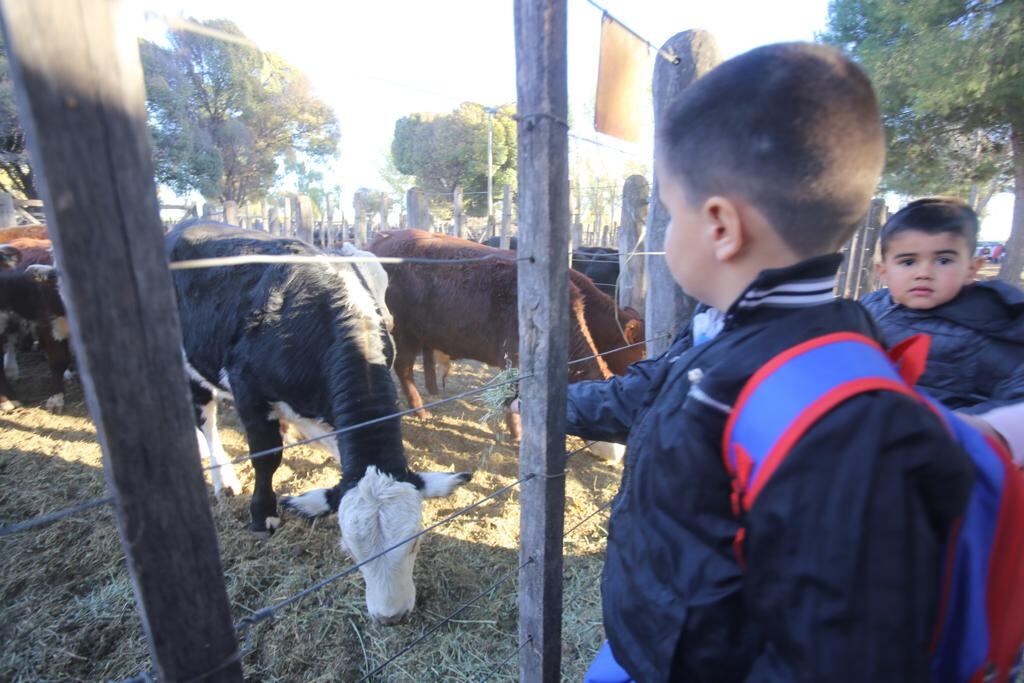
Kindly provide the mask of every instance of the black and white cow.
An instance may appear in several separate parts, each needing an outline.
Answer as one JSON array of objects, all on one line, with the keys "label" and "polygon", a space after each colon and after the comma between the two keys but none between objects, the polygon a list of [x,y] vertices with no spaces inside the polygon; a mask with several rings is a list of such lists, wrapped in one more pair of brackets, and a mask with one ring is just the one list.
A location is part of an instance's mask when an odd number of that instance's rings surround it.
[{"label": "black and white cow", "polygon": [[[232,396],[252,454],[282,446],[281,421],[285,420],[310,437],[392,414],[397,410],[397,397],[390,370],[394,350],[382,310],[360,270],[349,264],[259,264],[174,271],[187,370],[211,460],[224,466],[213,470],[215,488],[241,489],[215,434],[216,397]],[[329,438],[343,470],[339,485],[282,501],[283,505],[307,517],[337,511],[343,547],[358,562],[382,551],[422,528],[422,498],[445,496],[470,478],[468,473],[416,473],[407,468],[398,417]],[[170,261],[251,254],[317,256],[323,253],[304,242],[195,221],[178,227],[167,236]],[[415,606],[413,568],[419,543],[409,543],[360,568],[367,586],[367,605],[371,616],[389,624],[400,619]],[[250,507],[253,532],[269,536],[280,522],[271,478],[283,458],[279,452],[252,459],[256,481]]]}]

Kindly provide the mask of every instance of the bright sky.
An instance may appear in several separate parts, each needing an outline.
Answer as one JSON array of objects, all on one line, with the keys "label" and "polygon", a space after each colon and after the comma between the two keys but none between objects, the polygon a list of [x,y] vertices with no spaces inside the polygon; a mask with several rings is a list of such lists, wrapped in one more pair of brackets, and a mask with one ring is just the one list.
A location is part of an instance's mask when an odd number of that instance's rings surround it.
[{"label": "bright sky", "polygon": [[[415,111],[449,112],[466,100],[494,106],[516,100],[513,0],[378,0],[370,2],[324,2],[320,0],[291,0],[287,3],[244,0],[135,0],[140,11],[202,19],[229,17],[249,37],[265,49],[276,52],[306,72],[321,98],[333,107],[341,127],[340,154],[333,171],[346,196],[361,186],[386,189],[378,174],[391,141],[395,120]],[[789,40],[809,40],[825,28],[828,0],[794,0],[781,4],[750,0],[722,0],[707,3],[669,2],[662,0],[598,0],[614,16],[658,46],[681,30],[698,27],[711,31],[725,59],[761,44]],[[650,146],[633,146],[596,134],[584,111],[591,111],[596,84],[601,12],[584,0],[568,0],[569,96],[575,134],[600,139],[630,154],[604,150],[604,154],[620,161],[633,155],[649,165]],[[1009,233],[1011,201],[995,200],[982,232],[990,240]],[[144,26],[143,35],[154,39],[165,27],[153,20]]]}]

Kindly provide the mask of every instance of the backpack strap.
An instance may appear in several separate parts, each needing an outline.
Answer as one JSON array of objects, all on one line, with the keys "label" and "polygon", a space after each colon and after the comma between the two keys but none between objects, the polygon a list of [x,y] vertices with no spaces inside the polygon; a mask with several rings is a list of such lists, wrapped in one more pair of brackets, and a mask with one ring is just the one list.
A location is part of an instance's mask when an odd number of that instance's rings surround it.
[{"label": "backpack strap", "polygon": [[[726,424],[723,436],[723,460],[733,479],[733,511],[738,517],[752,506],[763,487],[794,445],[823,415],[851,397],[868,391],[887,390],[917,397],[880,346],[868,337],[854,333],[834,333],[806,341],[779,354],[759,369],[744,386]],[[901,363],[909,369],[916,371],[915,363]],[[915,347],[914,357],[921,347]]]}]

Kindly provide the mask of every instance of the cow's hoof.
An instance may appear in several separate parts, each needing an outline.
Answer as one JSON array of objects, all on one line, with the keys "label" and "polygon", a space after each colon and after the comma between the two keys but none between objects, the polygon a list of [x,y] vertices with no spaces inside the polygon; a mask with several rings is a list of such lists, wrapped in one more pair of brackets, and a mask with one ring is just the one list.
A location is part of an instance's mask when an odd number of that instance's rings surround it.
[{"label": "cow's hoof", "polygon": [[55,413],[62,413],[65,407],[64,396],[61,392],[61,394],[55,394],[49,397],[43,406],[49,411]]},{"label": "cow's hoof", "polygon": [[263,541],[269,540],[273,534],[272,530],[266,529],[268,530],[252,530],[251,532],[254,537],[258,540]]},{"label": "cow's hoof", "polygon": [[4,400],[0,402],[0,413],[4,413],[13,411],[21,407],[21,403],[17,401],[11,400]]}]

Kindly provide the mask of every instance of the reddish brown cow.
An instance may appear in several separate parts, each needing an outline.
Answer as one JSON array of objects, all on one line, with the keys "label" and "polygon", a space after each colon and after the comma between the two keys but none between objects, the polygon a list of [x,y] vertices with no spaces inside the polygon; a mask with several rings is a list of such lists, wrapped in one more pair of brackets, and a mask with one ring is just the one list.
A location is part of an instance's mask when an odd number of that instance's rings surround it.
[{"label": "reddish brown cow", "polygon": [[14,239],[5,243],[0,243],[0,269],[16,269],[23,270],[32,265],[53,265],[52,244],[49,239],[40,239],[23,237]]},{"label": "reddish brown cow", "polygon": [[[518,365],[517,265],[514,260],[495,259],[473,263],[384,265],[390,277],[385,301],[393,317],[396,354],[394,368],[411,407],[422,408],[423,402],[413,382],[413,365],[422,348],[438,349],[454,358],[468,358],[503,368],[507,362]],[[382,233],[369,247],[378,256],[424,258],[446,260],[507,253],[459,238],[415,230]],[[589,359],[568,367],[570,381],[608,378],[611,374],[603,360],[599,358],[584,315],[583,297],[576,285],[570,284],[570,359]]]},{"label": "reddish brown cow", "polygon": [[47,226],[43,225],[32,225],[28,226],[9,227],[0,229],[0,244],[9,243],[14,240],[23,238],[40,239],[49,240],[49,236]]}]

